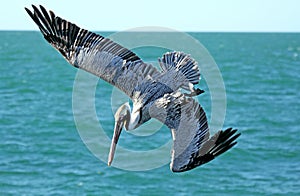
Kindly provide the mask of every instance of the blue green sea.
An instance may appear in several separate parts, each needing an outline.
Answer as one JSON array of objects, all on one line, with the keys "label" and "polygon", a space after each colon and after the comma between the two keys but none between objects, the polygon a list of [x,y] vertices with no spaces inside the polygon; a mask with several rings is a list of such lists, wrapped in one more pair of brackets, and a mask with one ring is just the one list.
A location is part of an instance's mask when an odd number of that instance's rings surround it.
[{"label": "blue green sea", "polygon": [[[82,140],[76,126],[73,113],[72,100],[73,87],[77,69],[71,66],[44,40],[39,32],[7,31],[0,31],[0,182],[0,195],[300,195],[300,33],[188,33],[204,45],[216,62],[222,75],[226,91],[227,106],[224,128],[231,127],[237,128],[242,134],[234,148],[207,164],[184,173],[171,173],[168,163],[157,168],[143,171],[130,171],[114,167],[108,167],[106,162],[99,159],[90,151]],[[113,87],[99,79],[95,95],[96,114],[108,137],[112,135],[114,120],[112,109],[109,105]],[[167,127],[163,127],[153,135],[138,136],[123,132],[120,139],[120,146],[137,150],[148,150],[160,145],[172,137]],[[155,61],[165,51],[149,47],[133,50],[146,61]],[[211,108],[209,91],[203,79],[198,86],[207,92],[197,98],[209,115]],[[146,164],[144,160],[129,160],[141,164]],[[104,35],[111,34],[105,31]]]}]

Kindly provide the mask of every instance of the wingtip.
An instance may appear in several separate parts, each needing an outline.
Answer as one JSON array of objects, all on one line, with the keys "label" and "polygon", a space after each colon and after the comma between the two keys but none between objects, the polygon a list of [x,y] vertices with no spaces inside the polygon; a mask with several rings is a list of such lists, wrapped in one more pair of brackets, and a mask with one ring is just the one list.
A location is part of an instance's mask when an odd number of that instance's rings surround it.
[{"label": "wingtip", "polygon": [[[29,8],[25,7],[24,8],[27,12],[31,12],[31,10]],[[33,4],[31,4],[32,9],[33,8],[35,8],[37,7]]]},{"label": "wingtip", "polygon": [[225,152],[230,149],[237,144],[236,138],[237,139],[241,134],[242,133],[237,133],[237,129],[229,128],[223,131],[220,131],[220,133],[216,142],[215,141],[215,145],[210,151],[211,154],[214,154],[215,157]]},{"label": "wingtip", "polygon": [[44,6],[40,5],[39,4],[40,9],[45,9]]},{"label": "wingtip", "polygon": [[33,4],[31,4],[32,9],[33,8],[32,12],[31,10],[27,8],[26,12],[28,10],[29,11],[31,11],[29,12],[33,15],[31,16],[35,16],[37,12],[39,12],[38,8]]},{"label": "wingtip", "polygon": [[28,14],[30,12],[31,14],[31,11],[26,7],[24,7],[24,8]]},{"label": "wingtip", "polygon": [[32,7],[35,11],[39,9],[33,4],[31,5]]},{"label": "wingtip", "polygon": [[28,8],[26,7],[23,9],[25,9],[27,13],[32,19],[34,22],[36,20],[34,14],[35,13]]},{"label": "wingtip", "polygon": [[44,6],[40,5],[39,4],[40,9],[44,14],[49,12],[51,12],[47,10]]}]

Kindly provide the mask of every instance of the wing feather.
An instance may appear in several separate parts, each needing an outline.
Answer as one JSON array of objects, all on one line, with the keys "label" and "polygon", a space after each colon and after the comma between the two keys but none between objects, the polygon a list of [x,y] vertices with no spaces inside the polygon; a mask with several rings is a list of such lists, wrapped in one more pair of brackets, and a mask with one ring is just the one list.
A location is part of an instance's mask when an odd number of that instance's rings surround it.
[{"label": "wing feather", "polygon": [[[76,25],[57,16],[51,11],[47,12],[47,10],[42,6],[37,7],[32,5],[34,11],[32,13],[27,7],[25,9],[29,15],[37,25],[46,40],[63,55],[66,60],[75,67],[83,69],[91,73],[116,86],[125,92],[129,96],[133,95],[134,87],[139,83],[138,79],[141,80],[149,76],[153,76],[160,73],[152,65],[146,64],[134,53],[109,39],[102,36],[81,28]],[[133,71],[139,70],[138,77],[133,76],[137,74]],[[118,80],[118,77],[122,77],[122,80]],[[118,81],[123,81],[123,83],[119,83]]]},{"label": "wing feather", "polygon": [[177,91],[176,93],[168,94],[156,101],[152,109],[151,116],[159,120],[168,126],[171,130],[173,141],[173,146],[170,167],[173,172],[181,172],[189,170],[206,163],[228,150],[236,144],[236,139],[241,135],[236,133],[238,131],[231,128],[216,133],[216,134],[209,138],[209,131],[208,124],[205,112],[198,102],[191,98],[187,97]]}]

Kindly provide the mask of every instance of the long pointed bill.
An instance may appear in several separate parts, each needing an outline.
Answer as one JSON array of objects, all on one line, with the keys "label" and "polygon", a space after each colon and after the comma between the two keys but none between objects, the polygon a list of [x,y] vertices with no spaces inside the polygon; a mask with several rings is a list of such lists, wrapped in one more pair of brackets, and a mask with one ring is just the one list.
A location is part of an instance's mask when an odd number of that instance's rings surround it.
[{"label": "long pointed bill", "polygon": [[110,166],[112,162],[114,157],[115,151],[119,138],[120,135],[123,127],[124,121],[117,121],[115,124],[114,132],[112,140],[109,154],[108,159],[108,166]]}]

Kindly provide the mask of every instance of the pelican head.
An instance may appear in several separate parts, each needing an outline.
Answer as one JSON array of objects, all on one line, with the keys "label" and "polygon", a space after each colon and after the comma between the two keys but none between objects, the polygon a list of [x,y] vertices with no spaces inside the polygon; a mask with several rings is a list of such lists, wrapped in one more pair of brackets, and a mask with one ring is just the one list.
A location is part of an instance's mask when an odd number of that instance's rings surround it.
[{"label": "pelican head", "polygon": [[108,160],[108,166],[110,166],[113,160],[116,147],[119,137],[124,126],[126,130],[130,130],[135,129],[138,125],[139,127],[141,116],[141,107],[139,107],[133,106],[132,114],[131,111],[130,106],[128,102],[119,107],[115,114],[115,123],[113,137],[111,143],[111,145]]}]

